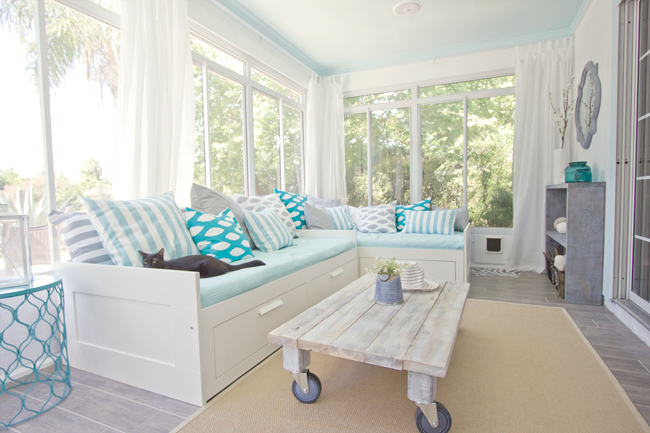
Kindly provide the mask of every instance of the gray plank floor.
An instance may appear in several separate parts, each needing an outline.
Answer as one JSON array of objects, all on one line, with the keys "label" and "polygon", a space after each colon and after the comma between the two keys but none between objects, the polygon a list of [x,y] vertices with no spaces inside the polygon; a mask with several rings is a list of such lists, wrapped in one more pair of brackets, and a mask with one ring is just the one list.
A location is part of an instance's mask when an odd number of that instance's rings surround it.
[{"label": "gray plank floor", "polygon": [[565,307],[585,336],[617,379],[645,419],[650,425],[650,348],[604,307],[597,307],[567,304],[557,294],[555,288],[544,274],[525,272],[518,278],[486,276],[470,276],[470,298],[538,305],[559,306]]},{"label": "gray plank floor", "polygon": [[[32,433],[132,433],[168,433],[200,408],[80,370],[71,368],[72,390],[68,397],[55,407],[34,418],[4,430],[9,432]],[[28,393],[26,404],[42,405],[45,401],[41,394],[33,390]],[[9,410],[10,402],[4,401],[5,410]],[[3,406],[3,396],[0,394],[0,406]]]},{"label": "gray plank floor", "polygon": [[[119,432],[168,433],[195,412],[198,407],[174,400],[79,370],[71,369],[73,391],[60,405],[33,419],[9,428],[4,431],[27,433],[115,433]],[[470,298],[529,304],[565,307],[587,338],[616,377],[646,420],[650,423],[650,349],[604,307],[578,306],[564,303],[546,277],[533,273],[522,273],[520,278],[471,276]]]}]

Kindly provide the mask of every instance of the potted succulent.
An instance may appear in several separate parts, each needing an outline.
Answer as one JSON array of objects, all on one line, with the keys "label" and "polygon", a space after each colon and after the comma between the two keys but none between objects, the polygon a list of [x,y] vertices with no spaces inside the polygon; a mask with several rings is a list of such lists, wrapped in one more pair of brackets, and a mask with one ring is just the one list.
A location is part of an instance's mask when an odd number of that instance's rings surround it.
[{"label": "potted succulent", "polygon": [[409,265],[396,261],[395,257],[387,261],[383,261],[378,257],[372,268],[366,268],[366,271],[377,275],[377,279],[375,293],[375,302],[380,304],[387,305],[398,304],[403,302],[403,295],[400,276],[401,271]]}]

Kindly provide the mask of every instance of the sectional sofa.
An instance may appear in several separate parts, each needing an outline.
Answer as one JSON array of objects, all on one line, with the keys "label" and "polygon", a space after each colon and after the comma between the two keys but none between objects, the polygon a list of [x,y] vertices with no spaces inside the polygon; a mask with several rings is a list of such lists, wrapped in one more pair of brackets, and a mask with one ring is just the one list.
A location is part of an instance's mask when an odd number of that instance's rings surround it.
[{"label": "sectional sofa", "polygon": [[55,263],[54,273],[63,278],[69,357],[71,366],[186,402],[201,406],[279,347],[267,343],[267,333],[358,278],[376,257],[396,257],[402,260],[416,260],[424,270],[426,279],[467,281],[469,267],[468,248],[470,229],[469,224],[464,231],[439,239],[434,235],[363,235],[353,230],[302,230],[295,246],[270,253],[255,251],[255,258],[264,261],[268,266],[246,269],[217,277],[200,280],[197,273],[157,269],[64,262]]}]

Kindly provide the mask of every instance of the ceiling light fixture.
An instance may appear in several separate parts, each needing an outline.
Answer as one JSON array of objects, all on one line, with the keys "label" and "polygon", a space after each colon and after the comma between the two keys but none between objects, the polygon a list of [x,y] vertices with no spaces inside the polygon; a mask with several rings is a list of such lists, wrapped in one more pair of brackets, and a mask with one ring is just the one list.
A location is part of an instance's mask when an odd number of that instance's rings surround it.
[{"label": "ceiling light fixture", "polygon": [[392,10],[395,15],[402,16],[413,15],[419,12],[422,8],[422,3],[415,1],[403,1],[398,3],[394,6]]}]

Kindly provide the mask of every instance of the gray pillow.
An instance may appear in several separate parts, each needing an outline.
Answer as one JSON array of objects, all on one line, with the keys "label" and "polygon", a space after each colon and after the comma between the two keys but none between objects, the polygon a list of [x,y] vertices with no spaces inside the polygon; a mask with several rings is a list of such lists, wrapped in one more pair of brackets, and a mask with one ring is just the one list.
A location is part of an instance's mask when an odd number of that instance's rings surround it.
[{"label": "gray pillow", "polygon": [[[469,217],[467,203],[459,208],[456,209],[456,216],[454,226],[455,231],[463,231],[469,222]],[[439,207],[432,204],[430,209],[433,211],[446,210],[445,208]]]},{"label": "gray pillow", "polygon": [[314,206],[320,206],[318,205],[328,208],[333,207],[337,207],[341,206],[341,200],[329,200],[321,199],[308,195],[308,199],[307,202]]},{"label": "gray pillow", "polygon": [[246,225],[245,219],[241,207],[231,198],[221,193],[212,190],[208,188],[194,183],[190,191],[191,208],[198,211],[214,215],[218,215],[227,208],[230,208],[233,213],[235,218],[241,227],[252,248],[255,249],[254,243]]},{"label": "gray pillow", "polygon": [[325,209],[325,207],[320,205],[316,206],[311,205],[308,201],[304,205],[304,210],[306,223],[308,229],[317,230],[317,229],[324,230],[334,230],[334,227],[328,213]]},{"label": "gray pillow", "polygon": [[360,224],[358,228],[359,232],[364,233],[396,233],[396,220],[395,216],[396,206],[396,201],[389,204],[369,207],[364,207],[358,208]]},{"label": "gray pillow", "polygon": [[53,211],[48,216],[48,221],[57,228],[71,257],[71,262],[113,265],[113,262],[108,252],[103,245],[98,233],[92,224],[88,214],[79,212],[65,213]]}]

